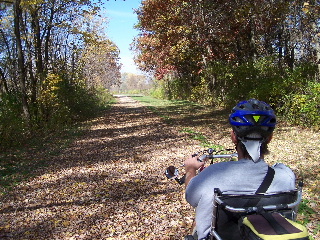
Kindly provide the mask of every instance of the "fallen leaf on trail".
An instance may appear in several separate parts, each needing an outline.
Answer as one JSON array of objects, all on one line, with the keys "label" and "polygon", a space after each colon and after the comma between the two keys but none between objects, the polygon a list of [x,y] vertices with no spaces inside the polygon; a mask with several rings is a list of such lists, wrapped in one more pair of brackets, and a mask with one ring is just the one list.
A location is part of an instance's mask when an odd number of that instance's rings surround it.
[{"label": "fallen leaf on trail", "polygon": [[[189,206],[184,198],[184,188],[169,180],[164,175],[164,170],[171,165],[179,166],[186,156],[200,149],[198,141],[190,138],[181,128],[192,128],[196,131],[202,132],[214,143],[228,148],[232,147],[229,130],[223,115],[212,116],[208,114],[198,118],[194,112],[192,115],[198,121],[193,123],[192,118],[185,118],[189,113],[180,114],[177,124],[165,124],[162,119],[140,104],[125,97],[120,97],[118,103],[102,117],[93,120],[91,129],[57,156],[46,156],[45,152],[38,157],[48,157],[48,166],[35,174],[34,178],[22,183],[6,196],[0,199],[0,238],[16,240],[21,239],[113,239],[152,239],[171,240],[182,239],[184,235],[189,234],[193,219],[194,210]],[[313,171],[320,170],[317,166],[319,147],[319,134],[313,135],[293,129],[275,133],[280,136],[271,143],[270,149],[275,149],[267,158],[278,163],[284,161],[297,169],[302,169],[307,184],[304,197],[320,202],[315,197],[314,191],[319,191],[319,178],[313,176]],[[310,204],[318,213],[313,216],[308,229],[314,229],[319,215],[319,205]],[[301,144],[308,149],[308,160],[301,158]],[[219,120],[216,125],[211,124],[213,116]],[[299,143],[307,136],[311,140],[307,143]],[[289,145],[286,139],[291,139]]]}]

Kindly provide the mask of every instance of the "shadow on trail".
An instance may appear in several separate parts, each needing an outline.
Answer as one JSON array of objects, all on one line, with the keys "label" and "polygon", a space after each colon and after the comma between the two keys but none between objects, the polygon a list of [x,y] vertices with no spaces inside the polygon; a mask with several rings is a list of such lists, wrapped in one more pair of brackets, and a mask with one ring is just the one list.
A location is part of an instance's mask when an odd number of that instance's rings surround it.
[{"label": "shadow on trail", "polygon": [[193,105],[189,103],[187,105],[183,101],[183,103],[173,106],[162,107],[158,107],[154,110],[158,115],[163,117],[164,121],[169,124],[178,126],[183,129],[186,128],[205,128],[210,130],[204,134],[217,139],[221,138],[230,134],[230,126],[228,121],[228,117],[230,113],[230,110],[221,109],[223,110],[215,109],[211,110],[210,107],[206,107],[200,106],[196,104]]},{"label": "shadow on trail", "polygon": [[38,149],[30,148],[27,152],[28,156],[19,156],[15,154],[9,155],[6,158],[7,165],[0,169],[3,183],[7,178],[9,182],[12,177],[20,176],[20,181],[33,175],[33,177],[53,171],[57,172],[66,168],[89,165],[103,161],[115,162],[119,160],[124,160],[136,162],[149,161],[144,155],[152,154],[154,149],[179,140],[179,137],[165,130],[165,123],[156,118],[154,114],[145,107],[129,107],[124,103],[119,103],[108,111],[103,116],[96,119],[91,122],[93,127],[89,130],[80,130],[73,143],[65,149],[58,145],[52,146],[44,140],[43,146]]},{"label": "shadow on trail", "polygon": [[[176,192],[176,188],[171,187],[163,184],[159,186],[159,178],[155,177],[144,179],[140,181],[136,181],[136,179],[126,179],[120,182],[114,182],[111,184],[106,184],[103,176],[95,179],[90,178],[90,183],[94,182],[98,185],[102,184],[100,189],[99,187],[89,190],[86,194],[88,195],[81,196],[77,199],[72,199],[72,189],[69,190],[69,194],[70,198],[60,199],[60,201],[50,202],[49,199],[43,199],[48,202],[45,204],[38,204],[34,203],[28,206],[17,206],[19,207],[8,206],[0,210],[0,214],[15,213],[23,211],[33,211],[46,208],[66,207],[75,206],[89,206],[93,204],[101,203],[107,206],[111,203],[124,202],[128,202],[137,203],[141,199],[146,197],[155,198],[160,195]],[[88,181],[88,177],[74,177],[73,179],[67,178],[68,182],[77,182],[82,183]],[[58,189],[61,183],[44,184],[42,188],[53,188]]]},{"label": "shadow on trail", "polygon": [[[105,161],[116,161],[121,160],[134,161],[138,155],[140,160],[143,160],[145,155],[151,154],[155,149],[170,143],[178,141],[181,137],[165,130],[165,124],[153,116],[151,112],[145,111],[145,108],[130,108],[132,109],[126,109],[125,114],[115,111],[110,112],[109,115],[114,115],[114,118],[103,118],[99,123],[95,123],[98,127],[93,129],[86,133],[84,137],[77,140],[77,144],[65,151],[54,159],[55,166],[58,160],[59,162],[60,168],[65,168],[64,164],[68,164],[68,167],[76,166],[84,164],[86,162],[91,164],[96,162]],[[101,125],[107,127],[99,127],[100,123]]]},{"label": "shadow on trail", "polygon": [[[8,215],[13,215],[15,219],[19,221],[19,226],[12,224],[10,229],[0,229],[0,239],[57,239],[58,232],[63,231],[68,231],[75,236],[78,233],[85,232],[88,239],[103,239],[110,237],[111,231],[110,225],[117,224],[130,220],[131,222],[136,221],[135,226],[145,224],[139,219],[145,219],[144,207],[143,202],[147,201],[156,202],[159,196],[165,194],[175,193],[177,189],[159,184],[159,179],[155,177],[145,179],[141,176],[134,179],[127,179],[117,182],[108,183],[104,181],[105,177],[102,175],[90,178],[90,185],[96,185],[96,188],[83,189],[84,193],[76,198],[72,197],[76,189],[68,188],[68,195],[71,198],[60,198],[59,201],[39,204],[34,203],[30,205],[17,207],[10,206],[1,209],[0,213],[6,219]],[[73,178],[61,179],[57,183],[45,184],[40,188],[46,188],[57,189],[61,188],[61,182],[67,181],[69,186],[72,183],[82,183],[88,181],[88,176],[74,176]],[[130,216],[125,216],[130,213],[136,215]],[[107,229],[102,227],[107,225]],[[41,200],[48,201],[46,198]],[[22,217],[23,221],[18,219]],[[140,177],[142,180],[137,181]],[[41,217],[45,214],[45,218]]]},{"label": "shadow on trail", "polygon": [[[104,239],[113,235],[109,225],[116,225],[127,212],[131,212],[132,224],[139,221],[142,216],[132,214],[145,211],[144,207],[145,201],[159,201],[159,196],[176,193],[178,187],[164,184],[161,180],[164,171],[157,166],[145,167],[151,159],[155,160],[155,152],[159,153],[165,149],[176,144],[182,137],[175,134],[154,114],[145,107],[135,106],[128,106],[124,103],[119,103],[111,108],[105,115],[93,120],[91,128],[80,135],[66,149],[49,149],[56,152],[52,155],[45,151],[30,156],[30,160],[35,156],[45,162],[40,168],[29,168],[33,177],[18,186],[8,194],[0,197],[0,212],[2,216],[0,223],[0,235],[0,239],[65,239],[68,234],[86,232],[87,239]],[[124,220],[130,217],[123,217]]]},{"label": "shadow on trail", "polygon": [[[187,134],[180,131],[184,128],[209,126],[211,130],[209,134],[219,137],[225,134],[222,126],[228,125],[225,120],[228,113],[221,111],[205,111],[201,108],[185,107],[183,102],[180,106],[156,109],[157,114],[137,103],[124,101],[116,104],[109,110],[99,117],[91,120],[89,130],[83,130],[67,148],[57,148],[35,154],[30,152],[30,160],[45,162],[40,168],[28,168],[34,177],[20,185],[4,197],[0,197],[1,206],[0,211],[3,217],[0,221],[0,226],[9,226],[0,230],[0,238],[9,239],[69,239],[73,237],[79,239],[109,239],[113,237],[120,240],[132,227],[140,238],[144,239],[147,230],[156,240],[157,233],[163,232],[158,226],[166,226],[174,237],[171,239],[180,239],[183,232],[174,230],[181,227],[178,223],[173,226],[171,220],[181,218],[180,211],[185,211],[179,202],[183,195],[183,188],[164,180],[164,170],[169,161],[174,162],[173,156],[183,152],[182,148],[188,138]],[[164,121],[163,116],[168,116],[168,121]],[[169,211],[168,206],[174,211]]]}]

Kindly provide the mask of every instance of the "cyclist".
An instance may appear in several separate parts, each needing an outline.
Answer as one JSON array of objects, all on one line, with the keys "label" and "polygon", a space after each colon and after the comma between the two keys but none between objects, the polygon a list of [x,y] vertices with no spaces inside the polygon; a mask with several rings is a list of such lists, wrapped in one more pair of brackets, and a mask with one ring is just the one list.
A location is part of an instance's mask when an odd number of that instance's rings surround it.
[{"label": "cyclist", "polygon": [[[185,160],[186,180],[186,199],[196,210],[196,215],[195,220],[198,239],[206,239],[209,233],[212,220],[212,216],[213,188],[219,188],[223,193],[254,194],[262,182],[268,170],[268,165],[264,160],[264,155],[268,153],[268,143],[272,140],[273,131],[276,125],[276,117],[272,108],[264,102],[255,99],[251,99],[239,103],[234,107],[229,117],[229,121],[232,127],[231,137],[232,141],[235,145],[238,156],[238,161],[221,162],[210,165],[197,175],[196,172],[205,163],[197,161],[197,157],[191,156]],[[280,162],[271,167],[275,170],[275,175],[267,193],[287,191],[295,189],[295,176],[291,169]]]}]

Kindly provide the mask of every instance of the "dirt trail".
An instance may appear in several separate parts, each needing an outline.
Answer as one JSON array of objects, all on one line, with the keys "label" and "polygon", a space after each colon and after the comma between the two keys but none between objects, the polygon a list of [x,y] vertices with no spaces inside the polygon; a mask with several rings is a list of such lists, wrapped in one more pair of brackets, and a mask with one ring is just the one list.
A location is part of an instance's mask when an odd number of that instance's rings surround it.
[{"label": "dirt trail", "polygon": [[158,117],[140,104],[127,97],[118,96],[118,101],[105,116],[95,119],[90,130],[60,154],[50,159],[50,166],[33,179],[18,186],[12,193],[1,199],[0,239],[158,239],[181,239],[186,233],[191,222],[192,210],[184,201],[183,188],[164,178],[164,170],[168,165],[175,164],[183,158],[184,154],[192,149],[197,143],[189,140],[187,136],[166,124]]},{"label": "dirt trail", "polygon": [[[117,95],[117,103],[103,116],[92,120],[90,129],[70,146],[54,156],[43,153],[35,156],[46,159],[50,166],[36,171],[34,178],[19,185],[11,193],[0,199],[0,239],[88,239],[170,239],[174,240],[181,239],[188,233],[192,221],[193,211],[184,200],[184,189],[173,182],[169,182],[164,175],[165,168],[170,165],[179,165],[185,156],[199,149],[199,142],[190,138],[187,133],[182,133],[181,128],[190,128],[206,133],[214,143],[228,147],[232,147],[229,135],[229,127],[226,123],[226,114],[218,111],[209,113],[197,112],[184,117],[182,113],[174,124],[166,124],[164,120],[139,103],[128,97]],[[270,145],[272,153],[267,157],[275,162],[284,161],[298,173],[301,168],[304,172],[307,184],[305,196],[312,200],[313,208],[318,210],[319,199],[314,197],[313,191],[319,191],[319,156],[320,138],[319,134],[294,128],[284,127],[280,125],[276,131],[276,136]],[[310,228],[315,228],[319,214],[315,214],[310,224]]]}]

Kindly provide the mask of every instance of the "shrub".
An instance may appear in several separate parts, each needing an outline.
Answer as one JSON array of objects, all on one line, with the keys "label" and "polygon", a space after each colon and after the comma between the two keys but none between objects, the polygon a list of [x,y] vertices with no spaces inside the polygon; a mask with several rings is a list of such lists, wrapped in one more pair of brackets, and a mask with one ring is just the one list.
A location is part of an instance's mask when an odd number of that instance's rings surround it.
[{"label": "shrub", "polygon": [[105,89],[101,87],[93,88],[88,88],[83,81],[79,80],[71,83],[67,79],[63,79],[56,75],[50,74],[46,80],[44,89],[39,98],[41,112],[42,116],[41,119],[48,124],[51,128],[56,125],[66,124],[76,120],[84,120],[93,117],[95,117],[100,110],[107,107],[112,98],[110,93]]},{"label": "shrub", "polygon": [[312,126],[318,129],[320,128],[320,83],[316,82],[309,82],[302,92],[298,93],[294,92],[284,97],[284,104],[279,110],[286,118],[291,123],[308,127]]},{"label": "shrub", "polygon": [[205,78],[201,78],[201,80],[199,84],[192,89],[192,92],[189,98],[190,101],[199,103],[205,105],[214,105],[214,100],[213,95],[208,87],[208,84]]},{"label": "shrub", "polygon": [[6,148],[10,146],[15,146],[20,144],[23,138],[27,135],[29,130],[27,126],[22,117],[21,112],[22,107],[15,95],[8,94],[4,94],[0,96],[0,148]]},{"label": "shrub", "polygon": [[228,88],[227,93],[226,102],[228,106],[232,106],[240,100],[255,98],[269,103],[272,105],[276,102],[279,96],[283,96],[284,91],[286,91],[286,83],[283,79],[283,76],[276,63],[273,58],[261,58],[254,62],[244,63],[238,66],[234,66],[231,73],[230,72],[231,77],[228,82]]},{"label": "shrub", "polygon": [[65,82],[60,76],[53,74],[49,74],[43,83],[42,90],[39,95],[37,99],[38,106],[39,110],[37,116],[36,115],[37,120],[37,124],[43,126],[47,128],[55,128],[61,125],[69,123],[71,120],[71,110],[68,106],[65,100],[65,94],[67,94],[65,87],[66,87]]},{"label": "shrub", "polygon": [[156,83],[152,89],[151,88],[150,95],[153,97],[159,99],[165,99],[167,98],[166,93],[165,87],[164,86],[164,82],[159,82],[161,81],[157,82]]},{"label": "shrub", "polygon": [[84,120],[96,116],[103,109],[108,107],[113,98],[109,92],[103,88],[98,88],[88,89],[83,82],[79,81],[70,83],[68,80],[54,74],[49,74],[43,83],[42,88],[37,99],[36,104],[30,105],[31,113],[31,121],[27,124],[22,117],[22,107],[18,95],[9,94],[0,96],[0,148],[4,149],[6,148],[19,146],[27,141],[30,136],[41,136],[47,132],[58,131],[64,128],[75,121]]}]

